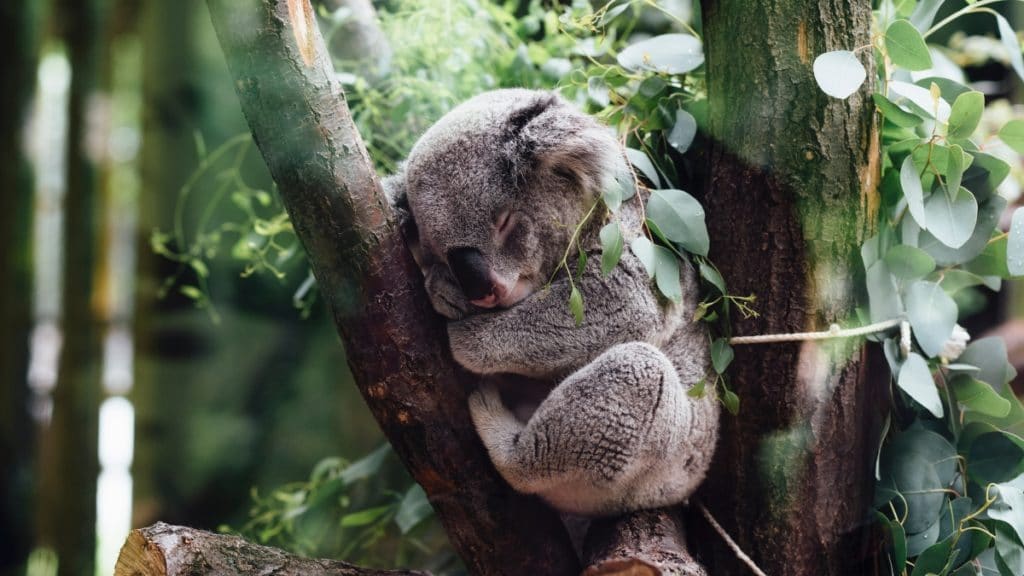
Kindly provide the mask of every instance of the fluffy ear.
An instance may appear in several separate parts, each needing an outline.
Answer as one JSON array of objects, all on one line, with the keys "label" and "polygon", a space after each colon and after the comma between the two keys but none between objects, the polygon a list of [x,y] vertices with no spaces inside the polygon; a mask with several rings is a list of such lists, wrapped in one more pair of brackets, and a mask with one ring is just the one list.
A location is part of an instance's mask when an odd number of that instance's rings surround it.
[{"label": "fluffy ear", "polygon": [[520,182],[532,174],[553,175],[574,185],[587,194],[599,194],[624,165],[623,153],[611,130],[590,116],[583,113],[554,94],[547,93],[539,96],[527,105],[511,114],[508,123],[506,148],[513,173]]},{"label": "fluffy ear", "polygon": [[400,231],[404,238],[417,263],[422,267],[422,253],[420,249],[418,229],[413,216],[408,200],[404,164],[402,164],[396,173],[383,179],[382,184],[386,197],[395,214]]}]

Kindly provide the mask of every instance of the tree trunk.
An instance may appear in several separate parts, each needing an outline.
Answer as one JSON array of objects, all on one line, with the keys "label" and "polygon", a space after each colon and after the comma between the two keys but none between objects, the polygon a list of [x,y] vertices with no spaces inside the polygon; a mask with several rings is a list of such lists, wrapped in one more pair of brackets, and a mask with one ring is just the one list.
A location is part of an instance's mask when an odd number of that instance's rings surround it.
[{"label": "tree trunk", "polygon": [[617,518],[603,518],[594,520],[587,535],[583,553],[587,566],[582,576],[608,576],[613,575],[636,576],[657,576],[661,575],[686,576],[708,576],[702,567],[687,551],[683,527],[675,510],[645,510]]},{"label": "tree trunk", "polygon": [[40,491],[40,535],[42,543],[54,547],[59,559],[59,575],[89,574],[95,570],[96,485],[98,472],[97,447],[97,426],[100,389],[99,374],[100,327],[93,305],[94,277],[97,266],[99,195],[94,143],[90,141],[94,108],[102,57],[102,34],[103,0],[63,1],[56,10],[71,66],[71,80],[68,103],[66,194],[63,207],[63,253],[62,322],[63,342],[54,392],[52,421],[42,436]]},{"label": "tree trunk", "polygon": [[381,570],[362,568],[343,562],[309,559],[287,554],[277,549],[253,544],[235,536],[217,534],[195,529],[159,523],[146,528],[132,531],[121,550],[113,576],[192,576],[199,574],[214,576],[233,576],[239,574],[271,574],[282,576],[430,576],[427,572],[398,570]]},{"label": "tree trunk", "polygon": [[277,185],[346,348],[350,367],[363,396],[402,461],[425,490],[454,547],[473,574],[576,574],[579,563],[557,515],[536,499],[515,493],[497,475],[471,424],[465,398],[476,380],[452,363],[441,319],[431,310],[422,287],[422,279],[396,227],[331,67],[308,0],[207,0],[249,126]]},{"label": "tree trunk", "polygon": [[[855,324],[852,276],[859,270],[859,246],[872,229],[877,205],[878,141],[866,87],[846,101],[829,98],[816,86],[812,73],[813,58],[826,51],[870,45],[871,3],[866,0],[704,0],[703,9],[712,146],[706,202],[713,258],[736,295],[757,294],[758,319],[733,318],[734,333],[741,335],[827,329],[830,323]],[[886,381],[866,382],[862,377],[862,339],[824,344],[779,344],[738,348],[728,378],[742,401],[738,417],[724,416],[718,453],[700,497],[767,574],[810,575],[859,573],[873,484],[873,464]],[[745,573],[734,556],[715,536],[702,536],[716,545],[707,559],[712,574]],[[870,65],[871,50],[858,52]]]},{"label": "tree trunk", "polygon": [[0,53],[5,54],[8,60],[0,69],[0,86],[6,87],[0,96],[0,275],[3,279],[0,289],[0,500],[4,503],[0,521],[0,574],[11,570],[25,562],[31,544],[32,526],[32,458],[35,446],[33,424],[29,411],[29,393],[27,379],[32,303],[32,266],[31,223],[33,219],[33,175],[25,150],[24,130],[36,81],[42,8],[40,2],[5,2],[0,5]]}]

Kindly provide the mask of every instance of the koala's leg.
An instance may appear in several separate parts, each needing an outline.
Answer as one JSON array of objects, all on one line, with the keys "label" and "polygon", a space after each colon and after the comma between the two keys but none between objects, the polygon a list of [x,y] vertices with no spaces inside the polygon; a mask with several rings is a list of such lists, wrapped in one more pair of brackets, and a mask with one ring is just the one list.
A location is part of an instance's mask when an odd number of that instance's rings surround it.
[{"label": "koala's leg", "polygon": [[[658,349],[646,343],[634,342],[616,345],[564,380],[548,396],[524,426],[503,405],[495,389],[481,390],[470,399],[472,417],[498,471],[518,491],[540,494],[560,510],[584,514],[601,514],[670,504],[684,500],[700,481],[713,448],[717,419],[717,408],[706,409],[707,401],[689,398],[671,361]],[[701,440],[711,447],[688,446],[691,440]],[[696,428],[697,438],[690,437]]]}]

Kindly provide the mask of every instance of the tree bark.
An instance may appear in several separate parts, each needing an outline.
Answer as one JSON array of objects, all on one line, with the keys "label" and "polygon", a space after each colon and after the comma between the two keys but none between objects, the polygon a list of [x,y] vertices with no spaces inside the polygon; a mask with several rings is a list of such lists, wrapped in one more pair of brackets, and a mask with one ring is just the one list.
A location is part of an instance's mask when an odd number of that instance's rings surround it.
[{"label": "tree bark", "polygon": [[93,302],[98,245],[99,191],[95,149],[90,147],[92,123],[103,57],[103,0],[64,1],[56,6],[60,32],[66,45],[71,71],[68,105],[66,192],[63,207],[63,245],[61,317],[62,344],[57,380],[53,395],[53,415],[50,425],[42,434],[39,509],[40,542],[54,548],[59,559],[58,575],[69,576],[94,572],[95,568],[96,481],[99,469],[97,452],[98,412],[100,396],[100,326]]},{"label": "tree bark", "polygon": [[621,517],[597,519],[593,522],[587,535],[583,553],[587,566],[582,576],[608,576],[612,575],[635,576],[708,576],[703,567],[688,553],[681,521],[675,510],[664,509],[660,510],[645,510]]},{"label": "tree bark", "polygon": [[199,574],[214,576],[233,576],[239,574],[270,574],[285,576],[429,576],[428,572],[397,570],[381,570],[362,568],[338,561],[308,559],[285,553],[277,549],[253,544],[235,536],[217,534],[190,528],[159,523],[149,527],[131,531],[121,551],[113,576],[188,576]]},{"label": "tree bark", "polygon": [[[757,294],[758,319],[733,319],[734,333],[742,335],[826,329],[830,323],[855,323],[852,277],[860,267],[858,248],[873,227],[877,208],[878,142],[866,86],[846,101],[828,98],[816,85],[812,73],[813,58],[826,51],[870,45],[871,2],[838,0],[704,0],[703,9],[711,131],[710,182],[706,200],[713,258],[736,295]],[[767,574],[810,575],[861,573],[865,521],[872,497],[874,456],[886,381],[868,382],[862,378],[862,340],[823,344],[780,344],[739,348],[728,375],[742,402],[738,417],[724,416],[717,456],[701,498]],[[715,536],[702,534],[704,541],[716,543],[706,559],[711,574],[746,573]],[[860,51],[872,79],[871,51]]]},{"label": "tree bark", "polygon": [[32,258],[31,225],[33,218],[33,173],[25,151],[25,127],[36,82],[42,9],[40,2],[5,2],[0,5],[0,53],[6,55],[7,61],[0,69],[0,86],[6,87],[0,95],[0,275],[3,279],[0,289],[0,500],[4,503],[0,521],[0,574],[24,563],[30,549],[32,530],[32,458],[35,446],[34,424],[29,412],[29,392],[27,378],[32,312]]},{"label": "tree bark", "polygon": [[365,400],[404,464],[425,490],[454,547],[473,574],[576,574],[580,567],[558,516],[536,499],[514,493],[497,475],[473,429],[466,405],[466,395],[477,380],[454,365],[448,350],[443,323],[430,307],[422,287],[422,279],[394,223],[364,147],[353,124],[317,28],[309,0],[207,0],[213,21],[232,73],[245,116],[277,186],[346,347],[350,367]]}]

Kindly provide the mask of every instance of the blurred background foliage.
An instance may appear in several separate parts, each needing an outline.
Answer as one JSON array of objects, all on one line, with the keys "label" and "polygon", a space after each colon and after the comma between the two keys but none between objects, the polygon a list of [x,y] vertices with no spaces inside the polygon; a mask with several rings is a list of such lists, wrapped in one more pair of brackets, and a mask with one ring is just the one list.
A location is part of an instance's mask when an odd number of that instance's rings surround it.
[{"label": "blurred background foliage", "polygon": [[[3,323],[0,327],[0,574],[109,574],[128,528],[158,521],[231,531],[296,552],[382,566],[416,566],[447,574],[461,572],[422,494],[393,457],[352,383],[343,353],[265,168],[250,138],[202,0],[12,0],[0,7],[0,42],[11,60],[4,68],[0,107],[0,216]],[[700,135],[683,147],[666,137],[684,106],[699,127],[705,122],[701,72],[675,78],[624,67],[614,57],[626,44],[667,32],[699,31],[699,14],[689,0],[637,0],[616,3],[526,0],[319,0],[320,21],[362,136],[381,173],[393,172],[421,132],[455,104],[481,91],[502,87],[561,88],[562,94],[615,125],[627,144],[648,154],[663,177],[681,187],[700,188]],[[1005,57],[986,24],[965,22],[964,28],[937,42],[991,99],[1012,95]],[[1019,312],[1019,305],[973,290],[971,333],[995,327]],[[1019,193],[1018,177],[1002,192],[1013,201]]]}]

